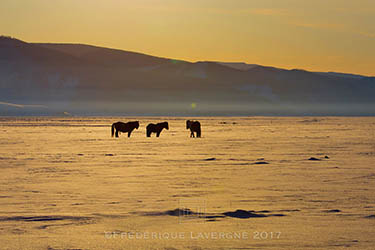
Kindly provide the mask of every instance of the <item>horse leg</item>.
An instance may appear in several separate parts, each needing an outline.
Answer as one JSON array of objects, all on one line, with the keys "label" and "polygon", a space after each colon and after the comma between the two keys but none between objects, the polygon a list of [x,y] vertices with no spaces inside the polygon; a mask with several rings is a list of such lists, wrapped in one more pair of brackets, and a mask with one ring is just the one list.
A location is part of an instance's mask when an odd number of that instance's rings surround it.
[{"label": "horse leg", "polygon": [[119,137],[119,132],[116,128],[115,137]]},{"label": "horse leg", "polygon": [[191,134],[190,133],[190,138],[192,138],[193,137],[194,139],[194,133],[193,129],[190,128]]},{"label": "horse leg", "polygon": [[147,137],[151,137],[151,131],[147,130],[146,131],[146,135]]},{"label": "horse leg", "polygon": [[156,137],[159,137],[161,132],[162,131],[158,132],[157,133]]},{"label": "horse leg", "polygon": [[133,131],[129,131],[128,133],[128,137],[132,136],[131,135],[131,132]]}]

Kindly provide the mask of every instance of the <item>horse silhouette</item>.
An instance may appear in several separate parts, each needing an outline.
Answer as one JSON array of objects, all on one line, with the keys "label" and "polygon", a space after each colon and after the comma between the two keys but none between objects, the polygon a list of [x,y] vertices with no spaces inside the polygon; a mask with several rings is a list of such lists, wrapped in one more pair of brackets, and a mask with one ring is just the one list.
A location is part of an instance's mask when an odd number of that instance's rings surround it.
[{"label": "horse silhouette", "polygon": [[196,132],[196,138],[201,137],[201,126],[199,121],[193,121],[187,120],[186,123],[186,129],[190,129],[191,132],[190,137],[195,137],[194,132]]},{"label": "horse silhouette", "polygon": [[130,137],[131,134],[134,129],[138,129],[139,127],[139,121],[132,121],[130,122],[125,123],[121,122],[117,122],[112,124],[112,130],[111,128],[112,137],[113,137],[115,133],[115,137],[119,137],[119,132],[126,132],[128,133],[128,137]]},{"label": "horse silhouette", "polygon": [[155,124],[152,123],[148,124],[146,128],[146,133],[147,137],[151,137],[152,132],[153,133],[156,133],[156,137],[159,137],[161,132],[164,128],[168,130],[169,128],[168,122],[164,122]]}]

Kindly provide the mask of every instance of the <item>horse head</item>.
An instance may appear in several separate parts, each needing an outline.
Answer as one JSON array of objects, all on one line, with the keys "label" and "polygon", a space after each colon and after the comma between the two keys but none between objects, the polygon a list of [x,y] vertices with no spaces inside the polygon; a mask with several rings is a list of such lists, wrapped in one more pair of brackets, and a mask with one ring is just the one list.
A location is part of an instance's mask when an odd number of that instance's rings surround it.
[{"label": "horse head", "polygon": [[135,128],[138,129],[139,127],[139,121],[136,121],[135,124]]},{"label": "horse head", "polygon": [[186,123],[186,129],[189,129],[191,125],[191,121],[189,120],[187,120]]},{"label": "horse head", "polygon": [[164,129],[165,127],[168,131],[169,129],[169,127],[168,122],[164,122]]}]

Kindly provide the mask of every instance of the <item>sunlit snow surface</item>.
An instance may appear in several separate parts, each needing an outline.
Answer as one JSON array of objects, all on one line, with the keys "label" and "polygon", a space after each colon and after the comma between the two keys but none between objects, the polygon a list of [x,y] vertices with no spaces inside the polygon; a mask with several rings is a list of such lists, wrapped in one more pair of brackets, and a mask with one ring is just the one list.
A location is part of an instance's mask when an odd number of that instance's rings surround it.
[{"label": "sunlit snow surface", "polygon": [[[185,123],[186,118],[161,117],[113,117],[65,118],[0,118],[0,249],[243,249],[375,249],[375,118],[321,117],[253,117],[239,118],[217,117],[197,118],[202,124],[202,138],[190,138]],[[110,129],[113,122],[140,120],[140,126],[129,139],[125,133],[118,138],[112,138]],[[146,124],[168,121],[170,129],[162,132],[160,137],[146,138]]]}]

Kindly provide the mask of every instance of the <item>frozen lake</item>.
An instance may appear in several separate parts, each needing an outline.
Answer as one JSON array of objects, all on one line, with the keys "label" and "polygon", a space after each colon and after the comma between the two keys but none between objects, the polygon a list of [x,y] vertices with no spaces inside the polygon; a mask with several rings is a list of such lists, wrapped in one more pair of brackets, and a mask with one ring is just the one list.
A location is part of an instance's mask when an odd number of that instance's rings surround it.
[{"label": "frozen lake", "polygon": [[[56,117],[31,117],[27,118],[0,118],[0,249],[44,249],[48,250],[87,249],[329,249],[375,249],[375,118],[321,117],[199,117],[202,127],[202,138],[190,138],[185,126],[186,118],[178,117]],[[129,139],[125,133],[118,138],[111,138],[111,124],[115,122],[139,120],[140,126]],[[169,130],[163,130],[159,138],[146,138],[146,124],[169,121]]]}]

